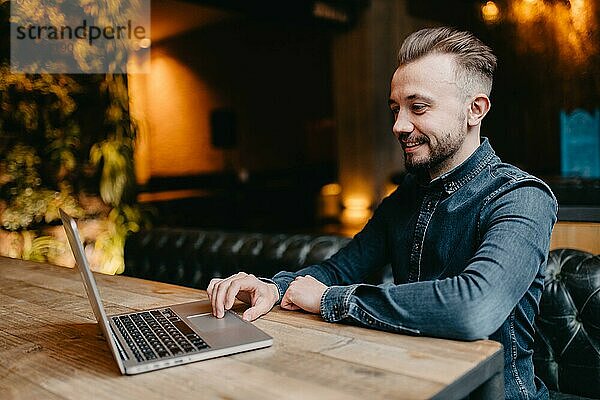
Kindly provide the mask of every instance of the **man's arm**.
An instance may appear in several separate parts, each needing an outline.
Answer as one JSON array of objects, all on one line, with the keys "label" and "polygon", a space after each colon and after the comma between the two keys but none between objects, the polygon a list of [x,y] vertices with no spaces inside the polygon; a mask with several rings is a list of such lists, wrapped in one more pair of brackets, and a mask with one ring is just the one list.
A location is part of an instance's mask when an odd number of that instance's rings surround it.
[{"label": "man's arm", "polygon": [[[363,281],[366,276],[376,268],[380,268],[385,264],[388,251],[387,246],[385,229],[385,204],[389,201],[385,199],[377,209],[371,219],[360,233],[356,235],[350,243],[322,264],[306,267],[295,273],[289,272],[280,272],[271,279],[259,278],[241,272],[225,279],[213,279],[206,290],[212,303],[213,314],[221,319],[225,312],[232,307],[236,298],[253,306],[244,313],[243,318],[247,320],[253,320],[270,311],[274,305],[280,303],[290,284],[299,276],[309,275],[326,285],[346,285],[356,282]],[[298,309],[293,304],[286,302],[281,306],[289,309]]]},{"label": "man's arm", "polygon": [[458,276],[440,280],[418,282],[393,286],[354,285],[328,287],[322,295],[320,311],[323,318],[331,322],[347,320],[379,329],[469,340],[487,337],[498,329],[528,289],[536,275],[541,264],[546,262],[551,231],[556,219],[556,203],[548,188],[537,182],[528,181],[515,184],[492,200],[484,207],[481,217],[481,243],[465,270]]},{"label": "man's arm", "polygon": [[311,276],[327,286],[336,285],[348,285],[364,281],[369,274],[383,267],[389,260],[389,254],[385,222],[388,208],[395,194],[383,200],[381,204],[375,211],[373,216],[364,227],[349,243],[330,258],[319,264],[309,266],[294,272],[283,271],[278,273],[271,279],[264,279],[264,281],[275,283],[278,287],[281,301],[289,286],[297,277]]}]

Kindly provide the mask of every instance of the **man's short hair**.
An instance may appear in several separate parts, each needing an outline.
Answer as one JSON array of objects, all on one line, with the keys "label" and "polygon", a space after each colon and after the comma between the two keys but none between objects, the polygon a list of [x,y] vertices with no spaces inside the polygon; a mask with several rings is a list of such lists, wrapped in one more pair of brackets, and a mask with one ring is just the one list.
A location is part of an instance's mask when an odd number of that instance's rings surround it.
[{"label": "man's short hair", "polygon": [[422,29],[411,34],[406,38],[401,47],[398,56],[399,66],[407,64],[429,54],[449,54],[454,56],[458,68],[456,72],[457,78],[461,83],[463,92],[468,96],[474,94],[473,90],[484,91],[489,97],[492,87],[493,75],[497,65],[497,58],[491,49],[468,31],[461,31],[448,27],[438,27]]}]

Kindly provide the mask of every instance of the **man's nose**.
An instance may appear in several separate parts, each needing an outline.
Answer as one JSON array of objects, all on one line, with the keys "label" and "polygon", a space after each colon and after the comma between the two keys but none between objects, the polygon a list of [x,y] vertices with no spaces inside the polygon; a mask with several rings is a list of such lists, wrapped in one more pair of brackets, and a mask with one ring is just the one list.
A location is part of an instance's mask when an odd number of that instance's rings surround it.
[{"label": "man's nose", "polygon": [[409,134],[414,131],[414,126],[406,114],[400,111],[395,115],[395,119],[392,130],[396,138],[399,139],[403,135]]}]

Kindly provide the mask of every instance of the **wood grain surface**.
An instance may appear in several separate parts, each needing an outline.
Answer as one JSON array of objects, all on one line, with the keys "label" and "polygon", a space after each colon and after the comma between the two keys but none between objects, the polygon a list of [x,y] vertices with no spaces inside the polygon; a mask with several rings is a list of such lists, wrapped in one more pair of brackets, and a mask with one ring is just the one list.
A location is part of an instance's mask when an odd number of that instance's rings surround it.
[{"label": "wood grain surface", "polygon": [[[378,399],[430,399],[450,385],[466,384],[465,375],[478,386],[497,371],[477,372],[480,366],[501,355],[501,345],[491,341],[464,342],[387,333],[347,325],[326,323],[318,316],[282,310],[277,306],[267,315],[256,321],[256,325],[274,338],[274,345],[269,348],[185,365],[133,376],[121,376],[97,325],[77,270],[0,257],[0,399],[165,399]],[[96,275],[105,307],[109,314],[157,307],[207,298],[206,293],[198,290],[122,276]],[[233,310],[242,312],[245,305],[237,303]]]}]

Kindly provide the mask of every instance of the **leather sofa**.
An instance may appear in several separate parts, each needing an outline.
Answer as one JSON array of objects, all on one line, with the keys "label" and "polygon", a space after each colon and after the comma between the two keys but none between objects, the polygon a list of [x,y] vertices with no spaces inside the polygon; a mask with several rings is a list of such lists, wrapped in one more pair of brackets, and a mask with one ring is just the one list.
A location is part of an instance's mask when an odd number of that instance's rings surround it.
[{"label": "leather sofa", "polygon": [[579,399],[573,394],[590,398],[600,398],[600,256],[576,250],[566,249],[550,251],[543,294],[540,303],[540,315],[536,322],[536,331],[534,359],[536,373],[545,383],[551,391],[551,399]]},{"label": "leather sofa", "polygon": [[242,271],[265,277],[270,277],[283,268],[295,271],[306,265],[324,260],[335,253],[348,242],[348,238],[329,235],[297,235],[234,232],[184,229],[158,228],[133,234],[127,240],[125,250],[126,275],[197,288],[205,289],[212,278],[229,276],[237,272]]},{"label": "leather sofa", "polygon": [[[126,275],[204,289],[213,277],[225,277],[242,270],[259,276],[270,277],[281,269],[294,270],[327,259],[350,240],[344,237],[329,235],[251,233],[186,229],[157,228],[132,235],[128,238],[125,249]],[[546,384],[551,391],[551,399],[573,399],[600,398],[600,257],[577,250],[562,249],[550,251],[544,291],[540,305],[540,315],[536,323],[536,347],[534,354],[536,373]],[[391,281],[391,271],[388,267],[384,272],[371,276],[367,281],[374,284]]]}]

